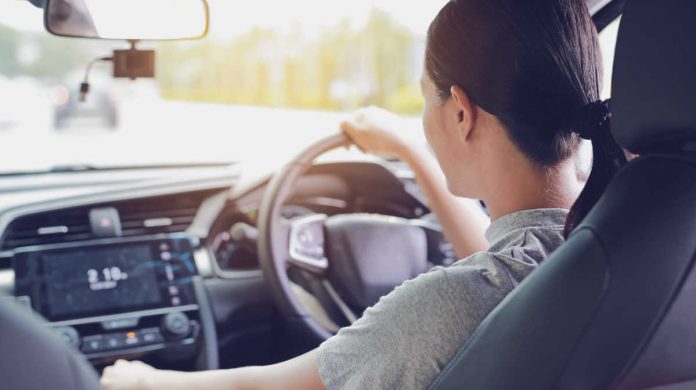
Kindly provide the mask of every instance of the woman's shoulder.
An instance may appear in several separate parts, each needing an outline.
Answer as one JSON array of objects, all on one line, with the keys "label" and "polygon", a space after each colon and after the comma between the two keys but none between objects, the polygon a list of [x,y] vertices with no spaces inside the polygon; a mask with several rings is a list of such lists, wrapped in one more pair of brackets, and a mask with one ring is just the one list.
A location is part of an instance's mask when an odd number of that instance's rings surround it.
[{"label": "woman's shoulder", "polygon": [[507,291],[494,286],[481,277],[478,269],[466,266],[458,267],[437,267],[411,280],[405,282],[364,312],[363,316],[350,326],[340,330],[338,334],[320,346],[317,360],[321,377],[328,388],[424,388],[447,362],[458,347],[474,330],[479,323],[506,295]]},{"label": "woman's shoulder", "polygon": [[445,272],[453,279],[470,279],[473,273],[484,279],[495,286],[508,290],[513,288],[535,269],[559,247],[564,243],[563,225],[548,225],[546,226],[538,226],[518,227],[507,232],[494,242],[488,250],[476,253],[449,266]]}]

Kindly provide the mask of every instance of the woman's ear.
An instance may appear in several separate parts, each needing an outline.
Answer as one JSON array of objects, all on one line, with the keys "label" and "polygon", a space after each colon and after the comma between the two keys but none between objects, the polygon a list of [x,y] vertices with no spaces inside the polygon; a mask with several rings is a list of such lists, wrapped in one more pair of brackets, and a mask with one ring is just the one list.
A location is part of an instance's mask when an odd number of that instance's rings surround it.
[{"label": "woman's ear", "polygon": [[451,87],[450,91],[455,105],[457,117],[455,119],[457,129],[461,137],[465,140],[469,140],[475,127],[477,112],[476,107],[463,89],[456,85]]}]

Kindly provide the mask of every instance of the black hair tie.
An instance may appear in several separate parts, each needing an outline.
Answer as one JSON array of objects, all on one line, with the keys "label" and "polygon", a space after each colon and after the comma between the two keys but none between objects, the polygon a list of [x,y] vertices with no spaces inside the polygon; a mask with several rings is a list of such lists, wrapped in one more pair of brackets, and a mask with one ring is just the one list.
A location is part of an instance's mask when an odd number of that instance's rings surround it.
[{"label": "black hair tie", "polygon": [[599,100],[588,104],[580,109],[572,126],[572,130],[584,139],[591,140],[596,138],[599,133],[608,131],[611,117],[610,106],[610,100],[608,99],[603,101]]}]

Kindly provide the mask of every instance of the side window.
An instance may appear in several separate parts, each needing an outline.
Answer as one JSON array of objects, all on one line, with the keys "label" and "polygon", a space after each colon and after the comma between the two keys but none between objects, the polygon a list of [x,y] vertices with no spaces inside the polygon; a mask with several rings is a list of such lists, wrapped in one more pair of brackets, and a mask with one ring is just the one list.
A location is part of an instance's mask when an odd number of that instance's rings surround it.
[{"label": "side window", "polygon": [[607,99],[611,97],[611,82],[615,49],[617,37],[618,29],[620,22],[620,16],[599,33],[599,39],[603,60],[603,67],[604,71],[603,86],[601,97],[603,99]]}]

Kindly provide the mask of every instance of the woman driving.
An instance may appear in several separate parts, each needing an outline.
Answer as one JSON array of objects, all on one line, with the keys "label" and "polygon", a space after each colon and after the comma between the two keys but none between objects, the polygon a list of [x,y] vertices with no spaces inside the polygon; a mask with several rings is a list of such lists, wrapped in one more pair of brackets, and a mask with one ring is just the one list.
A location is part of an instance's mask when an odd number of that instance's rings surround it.
[{"label": "woman driving", "polygon": [[[613,174],[627,159],[608,131],[608,103],[599,101],[602,73],[597,33],[583,0],[452,0],[442,9],[429,27],[421,87],[425,102],[422,127],[437,162],[432,161],[431,153],[407,142],[399,136],[399,118],[378,108],[362,109],[341,127],[363,151],[399,157],[410,165],[448,237],[462,260],[447,268],[439,267],[403,284],[366,311],[360,319],[307,354],[276,365],[190,373],[157,370],[141,362],[120,361],[104,370],[101,381],[105,389],[206,389],[287,388],[308,389],[337,388],[426,388],[491,310],[563,242],[593,206]],[[592,140],[593,164],[588,179],[580,157],[582,139]],[[493,222],[488,227],[474,204],[460,198],[483,199]]]}]

